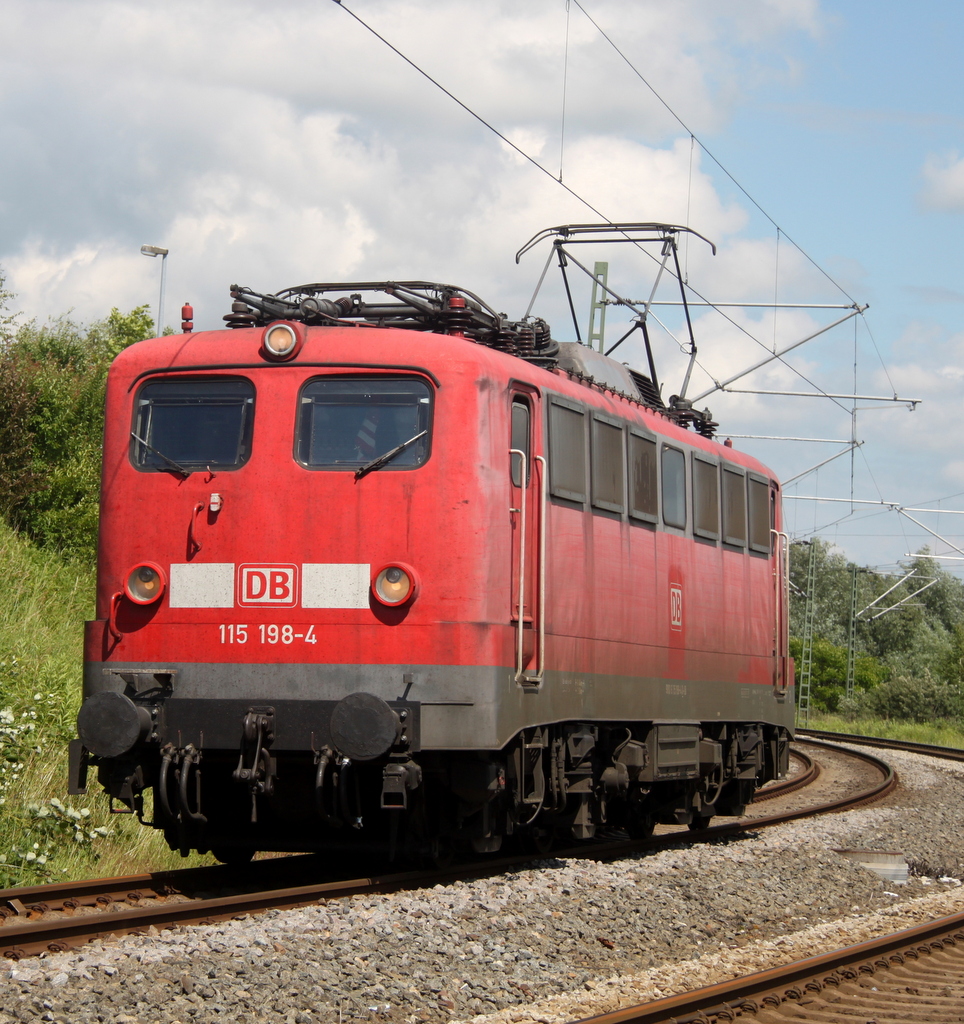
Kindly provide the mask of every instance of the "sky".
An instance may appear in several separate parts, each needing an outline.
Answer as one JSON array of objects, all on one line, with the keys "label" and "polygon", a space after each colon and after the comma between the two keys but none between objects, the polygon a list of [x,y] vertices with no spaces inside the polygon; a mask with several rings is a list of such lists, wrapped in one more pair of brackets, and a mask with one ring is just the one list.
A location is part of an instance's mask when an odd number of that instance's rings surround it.
[{"label": "sky", "polygon": [[[686,395],[711,408],[722,432],[786,479],[786,520],[794,538],[822,535],[858,562],[892,570],[922,545],[962,559],[941,564],[964,573],[964,469],[957,422],[964,374],[964,90],[961,79],[964,5],[938,0],[506,0],[191,0],[5,0],[0,11],[0,270],[23,321],[69,315],[82,323],[144,304],[156,312],[162,261],[140,254],[142,243],[168,248],[164,323],[177,328],[181,303],[193,303],[198,330],[220,327],[234,282],[267,292],[310,281],[429,280],[462,285],[514,319],[523,316],[550,249],[545,241],[516,263],[516,250],[546,226],[604,221],[656,221],[689,226],[717,247],[690,236],[679,252],[691,299],[781,306],[693,306],[697,359]],[[629,245],[580,247],[584,262],[609,261],[609,285],[625,298],[646,299],[657,263]],[[678,307],[664,306],[650,323],[664,395],[679,392],[686,368],[685,329]],[[721,392],[717,385],[811,334],[815,339],[731,384],[740,390],[897,397],[919,403]],[[561,341],[575,338],[558,280],[550,273],[534,307]],[[629,326],[625,309],[608,309],[607,346]],[[586,279],[572,284],[583,333],[591,297]],[[613,355],[641,367],[638,332]],[[678,297],[664,277],[657,298]]]}]

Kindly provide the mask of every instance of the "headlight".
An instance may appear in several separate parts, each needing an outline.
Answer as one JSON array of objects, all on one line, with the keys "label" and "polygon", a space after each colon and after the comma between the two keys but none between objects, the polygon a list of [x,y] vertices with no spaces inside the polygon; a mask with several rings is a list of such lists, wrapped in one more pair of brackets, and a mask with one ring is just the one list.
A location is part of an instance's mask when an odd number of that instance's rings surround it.
[{"label": "headlight", "polygon": [[136,566],[129,572],[126,582],[125,588],[127,596],[136,603],[144,605],[157,601],[163,594],[165,587],[165,580],[162,570],[157,566],[151,563],[143,563]]},{"label": "headlight", "polygon": [[398,606],[410,599],[414,594],[416,587],[415,573],[409,567],[396,564],[391,564],[381,569],[376,575],[372,586],[376,599],[388,606]]},{"label": "headlight", "polygon": [[269,325],[264,331],[262,337],[262,353],[266,358],[274,360],[287,360],[293,358],[304,344],[305,336],[303,325],[285,321],[278,321]]}]

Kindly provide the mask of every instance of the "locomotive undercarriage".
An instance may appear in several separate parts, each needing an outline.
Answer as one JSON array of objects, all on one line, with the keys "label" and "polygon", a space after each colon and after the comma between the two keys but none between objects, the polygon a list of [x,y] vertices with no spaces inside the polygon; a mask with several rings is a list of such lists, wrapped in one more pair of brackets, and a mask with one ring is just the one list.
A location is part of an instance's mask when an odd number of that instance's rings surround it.
[{"label": "locomotive undercarriage", "polygon": [[[295,851],[362,850],[386,854],[392,859],[441,859],[451,851],[497,852],[508,838],[540,851],[561,838],[590,839],[602,830],[623,830],[635,838],[646,837],[657,823],[704,827],[714,815],[740,815],[758,786],[787,772],[790,739],[784,729],[763,723],[556,723],[526,728],[501,750],[483,752],[413,751],[397,741],[390,750],[370,759],[352,758],[327,744],[312,750],[274,752],[270,709],[252,710],[245,719],[240,747],[233,750],[143,744],[118,758],[88,757],[113,801],[163,830],[171,848],[209,850],[225,861],[245,861],[257,850]],[[144,793],[152,788],[154,797],[145,808]]]}]

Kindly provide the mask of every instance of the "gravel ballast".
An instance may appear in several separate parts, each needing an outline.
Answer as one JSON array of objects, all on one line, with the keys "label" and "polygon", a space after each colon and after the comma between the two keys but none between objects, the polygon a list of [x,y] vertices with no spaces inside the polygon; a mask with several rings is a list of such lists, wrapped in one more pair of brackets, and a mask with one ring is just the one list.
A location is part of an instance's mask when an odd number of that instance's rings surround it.
[{"label": "gravel ballast", "polygon": [[[678,848],[613,864],[551,859],[534,868],[492,878],[385,896],[359,896],[207,927],[185,927],[86,946],[79,951],[23,961],[1,971],[0,1024],[16,1021],[123,1022],[225,1021],[306,1024],[355,1020],[388,1020],[411,1024],[491,1016],[500,1021],[563,1021],[708,984],[866,938],[964,908],[964,838],[961,834],[964,766],[896,753],[886,755],[900,773],[902,788],[884,802],[868,808],[779,826],[738,841]],[[903,886],[886,881],[833,851],[844,847],[901,852],[921,874]]]}]

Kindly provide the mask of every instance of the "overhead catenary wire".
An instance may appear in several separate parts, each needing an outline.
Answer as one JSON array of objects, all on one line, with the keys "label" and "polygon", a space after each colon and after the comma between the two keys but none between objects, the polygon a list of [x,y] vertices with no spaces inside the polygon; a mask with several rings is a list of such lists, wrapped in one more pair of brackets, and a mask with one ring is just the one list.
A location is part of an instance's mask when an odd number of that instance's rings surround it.
[{"label": "overhead catenary wire", "polygon": [[566,22],[562,96],[561,126],[560,131],[560,159],[558,181],[562,184],[564,162],[566,119],[569,52],[570,12],[570,0],[566,0]]},{"label": "overhead catenary wire", "polygon": [[[390,49],[418,73],[442,92],[467,113],[490,131],[521,157],[548,177],[609,225],[615,223],[605,213],[562,179],[561,167],[558,177],[542,163],[511,140],[471,107],[459,98],[346,5],[344,0],[333,0],[359,24]],[[671,113],[692,138],[747,198],[818,271],[852,302],[854,308],[860,312],[864,309],[778,225],[683,122],[587,12],[578,0],[572,0],[646,86]],[[770,347],[681,278],[682,284],[710,306],[732,326],[767,352],[771,352]],[[778,355],[776,358],[795,374],[823,394],[823,389],[798,369]],[[695,363],[715,383],[715,378],[700,361]],[[650,252],[643,250],[652,259],[657,259]]]},{"label": "overhead catenary wire", "polygon": [[[781,241],[785,240],[851,303],[855,312],[862,314],[864,310],[841,284],[813,259],[760,204],[722,163],[658,92],[589,12],[581,0],[566,0],[567,16],[559,171],[558,176],[503,133],[412,60],[353,11],[341,0],[335,0],[353,19],[478,122],[499,138],[505,145],[529,164],[551,179],[577,201],[608,225],[614,222],[599,207],[563,180],[566,135],[570,16],[570,4],[574,2],[582,13],[642,83],[690,137],[690,180],[692,176],[693,151],[696,144],[776,231],[778,255]],[[772,348],[689,284],[688,273],[680,277],[682,286],[702,300],[742,334],[772,355],[776,344],[776,312],[774,308],[774,339]],[[778,361],[820,393],[825,394],[825,390],[780,355],[776,355]],[[868,324],[868,335],[896,398],[896,391]],[[851,497],[852,493],[856,446],[851,455]],[[713,376],[702,363],[696,362],[708,378],[717,384]],[[853,506],[850,515],[838,518],[836,522],[842,522],[853,515]],[[869,471],[865,454],[861,451],[860,456]],[[686,199],[689,212],[691,184]],[[856,424],[852,423],[852,436],[856,437]],[[851,409],[851,416],[855,417],[857,409]],[[834,403],[840,405],[839,400],[831,398]]]},{"label": "overhead catenary wire", "polygon": [[810,262],[812,266],[853,303],[857,303],[843,286],[837,281],[822,267],[799,245],[786,232],[709,149],[651,84],[587,10],[579,0],[571,0],[631,70],[688,135],[692,137],[700,147],[720,170],[773,227]]},{"label": "overhead catenary wire", "polygon": [[[614,222],[591,202],[562,180],[562,167],[558,177],[535,158],[510,139],[405,54],[347,6],[344,0],[332,0],[363,27],[481,124],[527,161],[558,184],[577,200],[610,225]],[[659,101],[667,109],[690,136],[765,218],[829,281],[856,306],[856,300],[789,236],[686,125],[591,16],[578,0],[570,0],[575,4]],[[566,39],[568,52],[568,24]]]},{"label": "overhead catenary wire", "polygon": [[341,0],[332,0],[364,28],[390,49],[411,67],[447,96],[467,113],[494,134],[515,152],[565,190],[572,196],[608,224],[612,224],[611,219],[588,200],[554,174],[549,169],[511,140],[417,64],[353,11]]},{"label": "overhead catenary wire", "polygon": [[[580,0],[572,0],[584,15],[658,101],[690,136],[691,144],[695,141],[713,162],[775,229],[777,236],[777,264],[779,260],[779,243],[782,236],[829,281],[856,306],[856,302],[846,289],[812,258],[750,194],[683,120],[634,65],[626,55],[585,8]],[[860,447],[857,443],[857,408],[856,401],[851,409],[850,498],[853,503],[857,452]],[[897,391],[868,324],[868,335],[896,400]],[[853,393],[857,392],[857,339],[855,318],[854,325],[854,342]],[[777,279],[775,273],[775,287],[773,330],[773,350],[776,351],[776,297]],[[781,358],[780,362],[803,377],[802,373]],[[853,515],[853,504],[851,504],[851,512],[835,521],[839,523]],[[904,516],[900,514],[899,518],[906,542]],[[763,346],[749,331],[743,331],[747,336]],[[865,454],[861,450],[860,455],[870,473]],[[875,479],[874,486],[880,492]],[[861,316],[862,320],[866,323],[866,318]],[[816,388],[822,393],[823,388]]]}]

